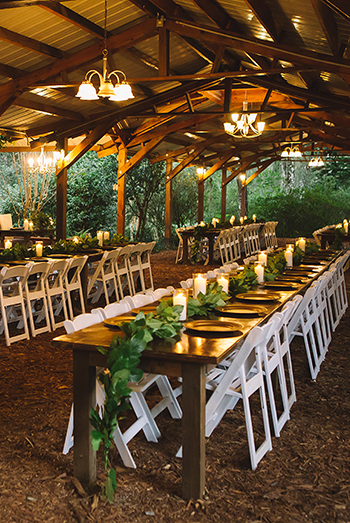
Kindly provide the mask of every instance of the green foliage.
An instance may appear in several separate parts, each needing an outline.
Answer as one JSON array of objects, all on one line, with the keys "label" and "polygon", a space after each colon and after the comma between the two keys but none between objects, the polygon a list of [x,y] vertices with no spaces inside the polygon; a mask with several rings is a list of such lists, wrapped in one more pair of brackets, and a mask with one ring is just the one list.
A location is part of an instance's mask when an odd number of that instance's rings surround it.
[{"label": "green foliage", "polygon": [[131,390],[127,383],[140,381],[143,375],[142,370],[138,368],[143,351],[147,349],[147,345],[156,338],[170,339],[175,337],[182,326],[178,318],[183,307],[179,306],[171,307],[167,301],[163,300],[157,308],[157,314],[150,313],[146,315],[141,311],[131,322],[125,322],[120,325],[124,335],[114,337],[108,350],[97,348],[107,356],[107,371],[99,377],[105,392],[105,403],[100,413],[97,409],[90,409],[90,420],[94,429],[91,434],[93,449],[97,451],[102,443],[104,455],[104,466],[107,473],[107,479],[103,491],[111,504],[117,487],[116,475],[109,459],[109,452],[113,442],[113,435],[118,425],[118,417],[130,407],[126,400],[130,396]]},{"label": "green foliage", "polygon": [[94,236],[98,230],[115,230],[116,226],[116,198],[112,188],[116,178],[117,166],[118,164],[116,155],[111,155],[100,160],[98,158],[96,152],[89,151],[68,171],[67,192],[67,232],[68,236],[73,236],[79,231],[83,231],[90,230]]},{"label": "green foliage", "polygon": [[53,218],[48,214],[42,211],[38,211],[40,212],[35,213],[30,216],[31,221],[33,222],[34,230],[53,230],[55,226]]},{"label": "green foliage", "polygon": [[198,187],[198,178],[193,167],[184,170],[175,177],[172,182],[172,221],[177,228],[192,224],[196,221],[197,217]]},{"label": "green foliage", "polygon": [[232,296],[234,296],[237,294],[246,292],[252,288],[258,285],[257,276],[255,272],[253,267],[246,267],[239,274],[230,279],[229,286],[229,291]]},{"label": "green foliage", "polygon": [[222,286],[218,285],[215,281],[214,283],[210,283],[207,287],[206,294],[199,293],[196,298],[189,298],[187,306],[187,317],[198,316],[207,316],[211,313],[215,311],[216,307],[223,306],[228,299],[229,299],[229,295],[222,290]]},{"label": "green foliage", "polygon": [[129,239],[125,236],[121,234],[115,234],[108,240],[104,240],[104,245],[109,246],[123,246],[128,244],[129,243]]}]

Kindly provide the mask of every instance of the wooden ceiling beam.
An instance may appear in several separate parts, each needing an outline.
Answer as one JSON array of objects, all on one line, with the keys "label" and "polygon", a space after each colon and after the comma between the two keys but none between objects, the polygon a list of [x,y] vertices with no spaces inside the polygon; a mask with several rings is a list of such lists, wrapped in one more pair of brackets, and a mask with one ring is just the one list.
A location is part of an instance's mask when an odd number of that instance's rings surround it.
[{"label": "wooden ceiling beam", "polygon": [[236,35],[222,29],[216,30],[211,27],[187,21],[166,19],[165,24],[169,30],[182,35],[189,35],[201,41],[214,43],[250,53],[258,53],[264,56],[268,56],[272,58],[276,58],[294,63],[300,63],[319,70],[331,72],[338,74],[342,73],[346,74],[350,74],[350,61],[344,59],[332,57],[322,53],[306,50],[299,50],[285,45],[273,43],[259,39]]},{"label": "wooden ceiling beam", "polygon": [[276,158],[270,158],[272,159],[265,160],[262,164],[257,170],[257,171],[252,174],[246,181],[245,184],[247,185],[250,183],[270,165],[276,161]]},{"label": "wooden ceiling beam", "polygon": [[161,136],[152,140],[142,147],[137,153],[133,155],[131,159],[128,159],[121,169],[118,169],[118,180],[124,176],[134,167],[142,160],[156,147],[163,141],[164,137],[165,136]]},{"label": "wooden ceiling beam", "polygon": [[61,59],[66,55],[60,50],[52,46],[9,30],[3,27],[0,27],[0,40],[6,41],[12,44],[20,47],[25,48],[43,55],[56,59]]},{"label": "wooden ceiling beam", "polygon": [[333,10],[348,21],[350,20],[350,6],[348,0],[322,0],[323,4],[324,3]]},{"label": "wooden ceiling beam", "polygon": [[226,163],[231,157],[235,155],[235,154],[231,149],[230,151],[226,151],[224,155],[212,166],[208,169],[203,177],[200,181],[199,183],[203,183]]},{"label": "wooden ceiling beam", "polygon": [[0,63],[0,75],[13,79],[19,78],[20,77],[24,74],[26,74],[26,72],[20,69],[4,64]]},{"label": "wooden ceiling beam", "polygon": [[248,158],[239,166],[233,171],[231,175],[226,178],[222,183],[222,186],[226,186],[229,182],[235,178],[244,171],[248,169],[251,164],[257,159],[259,158],[259,154],[254,154]]},{"label": "wooden ceiling beam", "polygon": [[58,16],[68,22],[83,30],[100,39],[104,39],[104,29],[98,25],[94,23],[57,1],[55,2],[39,2],[39,6],[47,11],[52,13]]}]

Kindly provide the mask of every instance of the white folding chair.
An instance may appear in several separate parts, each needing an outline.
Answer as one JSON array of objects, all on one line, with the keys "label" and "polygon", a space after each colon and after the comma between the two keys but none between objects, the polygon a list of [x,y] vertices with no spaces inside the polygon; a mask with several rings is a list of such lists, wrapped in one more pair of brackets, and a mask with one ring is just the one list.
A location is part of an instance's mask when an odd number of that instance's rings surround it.
[{"label": "white folding chair", "polygon": [[141,288],[142,292],[153,291],[154,288],[153,281],[151,265],[151,260],[150,256],[156,243],[155,241],[149,243],[143,244],[143,249],[140,253],[140,276]]},{"label": "white folding chair", "polygon": [[[50,263],[46,262],[39,262],[37,263],[31,263],[30,265],[28,278],[25,283],[25,295],[29,321],[33,338],[38,334],[51,331],[49,313],[46,296],[45,280],[50,269]],[[35,324],[38,323],[37,319],[45,320],[45,325],[36,328]]]},{"label": "white folding chair", "polygon": [[174,290],[175,290],[173,286],[169,286],[166,288],[159,288],[152,291],[147,291],[146,294],[147,295],[153,296],[154,300],[155,301],[167,296],[171,296]]},{"label": "white folding chair", "polygon": [[144,305],[154,302],[154,296],[150,295],[142,294],[135,294],[133,297],[127,296],[124,298],[125,302],[129,304],[130,308],[133,309],[138,307],[142,307]]},{"label": "white folding chair", "polygon": [[181,235],[182,228],[176,228],[175,231],[179,241],[178,246],[175,263],[177,263],[181,261],[183,256],[183,239]]},{"label": "white folding chair", "polygon": [[[68,259],[59,260],[50,261],[50,265],[45,280],[45,287],[52,328],[54,330],[59,327],[63,326],[63,322],[68,319],[68,316],[66,302],[66,290],[64,284],[64,279],[70,260]],[[63,319],[59,321],[55,320],[63,310]],[[43,313],[38,316],[38,321],[42,321]]]},{"label": "white folding chair", "polygon": [[128,265],[130,279],[132,291],[132,295],[135,295],[138,290],[138,287],[140,287],[140,293],[142,289],[142,273],[141,256],[143,249],[143,244],[137,244],[132,246],[130,251],[129,256],[127,261]]},{"label": "white folding chair", "polygon": [[[262,346],[266,343],[264,330],[259,327],[255,327],[249,333],[241,348],[234,353],[227,369],[216,368],[207,375],[207,389],[214,391],[206,405],[206,424],[205,428],[206,436],[209,437],[228,410],[232,410],[241,398],[243,402],[250,455],[252,469],[255,470],[259,462],[267,452],[272,449],[272,445],[262,367]],[[250,398],[255,393],[259,393],[264,434],[264,439],[257,450],[254,437]]]},{"label": "white folding chair", "polygon": [[[29,338],[29,331],[26,317],[26,313],[24,299],[24,288],[29,272],[29,266],[23,265],[19,265],[9,268],[3,267],[0,272],[0,307],[1,313],[0,332],[4,331],[6,344],[8,347],[12,343]],[[9,326],[10,323],[17,323],[17,327],[21,321],[24,329],[23,333],[12,336],[10,335]],[[17,313],[17,309],[19,309],[20,314]]]},{"label": "white folding chair", "polygon": [[125,314],[131,310],[130,304],[124,299],[120,300],[122,301],[112,303],[108,305],[107,305],[103,308],[94,309],[90,312],[93,314],[97,313],[102,315],[104,319],[115,317],[119,315]]},{"label": "white folding chair", "polygon": [[120,248],[113,250],[104,252],[100,262],[97,267],[94,274],[91,278],[88,288],[88,296],[92,286],[97,287],[92,299],[92,303],[96,303],[100,298],[103,291],[107,305],[108,303],[109,305],[111,296],[115,293],[115,301],[119,300],[117,280],[115,270],[115,264],[119,254]]},{"label": "white folding chair", "polygon": [[74,313],[71,294],[72,292],[77,291],[79,298],[80,302],[80,306],[82,313],[85,313],[85,306],[81,282],[81,272],[86,263],[89,257],[85,255],[81,256],[74,257],[70,259],[64,279],[64,285],[67,292],[67,296],[69,315],[71,320],[75,319],[74,318]]},{"label": "white folding chair", "polygon": [[[225,230],[221,230],[218,234],[213,247],[213,254],[215,257],[215,251],[216,253],[218,249],[219,250],[221,259],[226,259],[226,251],[225,253],[226,245],[226,241],[224,241],[224,237],[226,232]],[[209,262],[209,254],[208,254],[204,263],[206,266]]]},{"label": "white folding chair", "polygon": [[120,249],[117,257],[115,261],[115,272],[118,284],[118,290],[120,299],[124,298],[125,292],[127,290],[129,295],[133,295],[133,290],[131,282],[129,270],[128,261],[129,256],[133,246],[125,246]]}]

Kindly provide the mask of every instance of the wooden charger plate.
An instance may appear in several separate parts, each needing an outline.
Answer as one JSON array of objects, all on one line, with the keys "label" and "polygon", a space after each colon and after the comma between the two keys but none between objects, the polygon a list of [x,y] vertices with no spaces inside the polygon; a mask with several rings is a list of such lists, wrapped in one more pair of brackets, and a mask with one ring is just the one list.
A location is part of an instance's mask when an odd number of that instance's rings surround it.
[{"label": "wooden charger plate", "polygon": [[268,311],[266,307],[258,305],[243,305],[234,303],[236,304],[227,304],[220,307],[216,307],[216,311],[221,314],[225,316],[237,317],[238,318],[261,317],[266,315]]},{"label": "wooden charger plate", "polygon": [[271,302],[278,301],[280,298],[280,294],[271,292],[270,293],[254,292],[250,292],[252,293],[246,292],[248,293],[244,293],[238,294],[234,297],[239,300],[251,302]]},{"label": "wooden charger plate", "polygon": [[290,291],[298,289],[298,284],[294,282],[277,281],[274,281],[270,282],[265,282],[264,286],[265,288],[275,290]]}]

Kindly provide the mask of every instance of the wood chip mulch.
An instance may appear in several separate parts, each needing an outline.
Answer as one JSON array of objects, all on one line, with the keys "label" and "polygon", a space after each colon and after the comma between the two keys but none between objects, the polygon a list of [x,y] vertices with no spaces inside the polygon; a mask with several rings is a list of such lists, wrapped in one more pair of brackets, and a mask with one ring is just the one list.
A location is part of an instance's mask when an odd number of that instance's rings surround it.
[{"label": "wood chip mulch", "polygon": [[[64,457],[62,449],[72,401],[72,355],[51,345],[52,338],[63,333],[63,329],[6,347],[2,334],[0,344],[0,523],[52,522],[57,523],[88,523],[217,522],[272,523],[279,522],[350,523],[350,433],[349,424],[350,402],[350,312],[349,308],[334,335],[316,382],[310,379],[303,343],[299,340],[292,342],[292,354],[298,401],[292,407],[291,416],[278,438],[273,437],[273,450],[266,455],[254,473],[250,466],[243,411],[240,405],[227,414],[207,442],[206,457],[206,493],[204,501],[185,502],[181,498],[181,460],[174,457],[181,443],[181,420],[172,420],[166,411],[156,418],[163,437],[158,444],[148,443],[141,432],[129,444],[137,465],[137,470],[126,469],[116,451],[112,452],[113,463],[117,471],[118,487],[113,506],[99,495],[99,487],[104,477],[101,459],[98,459],[98,485],[88,489],[73,478],[72,450]],[[166,251],[152,256],[153,273],[156,287],[169,285],[191,276],[195,269],[206,271],[209,267],[186,267],[174,264],[175,251]],[[350,287],[350,276],[346,274],[347,284]]]}]

